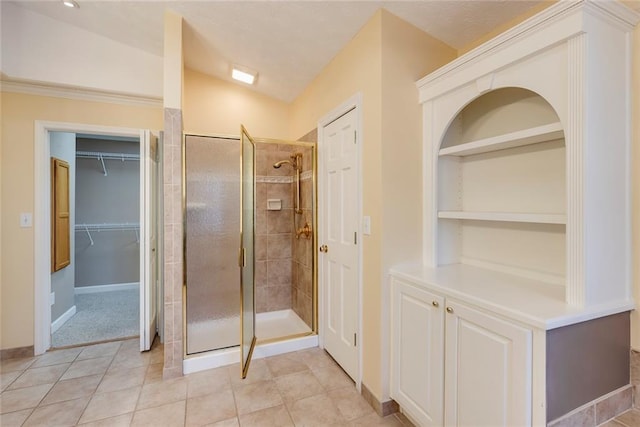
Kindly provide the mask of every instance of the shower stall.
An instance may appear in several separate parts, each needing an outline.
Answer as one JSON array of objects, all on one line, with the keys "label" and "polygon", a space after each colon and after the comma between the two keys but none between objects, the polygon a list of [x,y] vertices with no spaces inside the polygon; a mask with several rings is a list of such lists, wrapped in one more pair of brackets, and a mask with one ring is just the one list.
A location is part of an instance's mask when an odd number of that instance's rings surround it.
[{"label": "shower stall", "polygon": [[[316,268],[316,143],[251,139],[247,136],[242,138],[185,135],[183,159],[184,183],[183,194],[185,237],[184,245],[185,275],[185,355],[187,359],[239,351],[246,362],[251,351],[252,337],[256,338],[258,347],[308,337],[317,339]],[[211,367],[227,363],[233,359],[226,358],[224,362],[215,362]]]}]

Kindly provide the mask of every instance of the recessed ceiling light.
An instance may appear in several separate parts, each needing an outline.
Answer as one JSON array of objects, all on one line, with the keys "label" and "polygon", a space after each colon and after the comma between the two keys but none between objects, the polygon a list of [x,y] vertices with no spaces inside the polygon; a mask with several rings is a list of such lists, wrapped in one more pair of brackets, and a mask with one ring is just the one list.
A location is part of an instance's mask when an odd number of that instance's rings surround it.
[{"label": "recessed ceiling light", "polygon": [[254,82],[256,77],[256,73],[253,74],[249,72],[240,70],[234,66],[232,70],[232,78],[239,81],[252,85]]},{"label": "recessed ceiling light", "polygon": [[74,0],[64,0],[61,2],[65,5],[64,6],[71,8],[79,8],[79,4]]}]

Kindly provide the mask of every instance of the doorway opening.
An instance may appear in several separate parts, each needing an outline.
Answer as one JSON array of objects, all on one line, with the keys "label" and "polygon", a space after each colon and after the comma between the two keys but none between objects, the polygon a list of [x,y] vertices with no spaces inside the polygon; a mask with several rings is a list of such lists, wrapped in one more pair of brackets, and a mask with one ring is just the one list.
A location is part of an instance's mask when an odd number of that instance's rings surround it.
[{"label": "doorway opening", "polygon": [[[51,347],[56,348],[137,337],[140,332],[139,276],[140,272],[140,137],[115,137],[104,135],[57,132],[50,132],[50,147],[52,159],[65,161],[69,167],[69,264],[51,274]],[[52,241],[61,236],[55,231],[57,224],[55,219],[52,223]],[[52,186],[52,208],[56,206],[56,189]]]},{"label": "doorway opening", "polygon": [[[34,167],[35,192],[34,220],[35,248],[35,329],[34,352],[38,356],[52,347],[65,347],[139,336],[141,351],[149,349],[156,334],[157,319],[163,312],[157,309],[162,299],[160,260],[156,246],[160,218],[157,214],[161,199],[157,194],[158,188],[160,147],[150,131],[68,123],[35,121]],[[93,331],[88,330],[88,321],[97,319]],[[71,331],[75,322],[83,325],[76,331]]]}]

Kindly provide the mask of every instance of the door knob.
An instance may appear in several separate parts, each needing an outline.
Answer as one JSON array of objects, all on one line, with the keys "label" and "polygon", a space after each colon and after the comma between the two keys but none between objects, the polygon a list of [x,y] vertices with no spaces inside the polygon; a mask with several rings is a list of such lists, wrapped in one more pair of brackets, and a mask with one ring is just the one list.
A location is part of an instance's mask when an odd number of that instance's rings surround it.
[{"label": "door knob", "polygon": [[448,313],[453,313],[454,311],[452,307],[447,307],[446,310]]},{"label": "door knob", "polygon": [[432,305],[437,308],[438,306],[439,308],[439,304],[438,302],[434,300],[433,302],[432,300]]},{"label": "door knob", "polygon": [[322,245],[319,250],[324,253],[327,253],[328,251],[328,246],[326,245]]}]

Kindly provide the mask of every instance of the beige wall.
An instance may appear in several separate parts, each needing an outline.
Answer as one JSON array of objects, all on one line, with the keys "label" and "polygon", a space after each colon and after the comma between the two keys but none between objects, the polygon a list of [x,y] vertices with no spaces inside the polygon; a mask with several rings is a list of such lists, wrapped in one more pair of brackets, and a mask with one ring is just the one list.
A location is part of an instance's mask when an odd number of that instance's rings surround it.
[{"label": "beige wall", "polygon": [[[288,135],[290,115],[290,105],[258,93],[240,85],[221,80],[186,68],[185,77],[183,111],[184,129],[186,133],[204,135],[240,135],[240,124],[244,125],[252,136],[262,138],[287,139]],[[310,128],[304,130],[296,138],[306,133]]]},{"label": "beige wall", "polygon": [[[633,272],[634,294],[637,306],[640,299],[640,25],[638,25],[633,33],[632,94],[632,121],[633,125],[632,134],[632,215],[633,221],[632,225],[633,243],[632,257],[633,263]],[[631,344],[634,349],[640,351],[640,316],[637,309],[631,316],[632,325],[631,332]]]},{"label": "beige wall", "polygon": [[413,260],[422,261],[422,203],[423,197],[422,174],[422,108],[418,101],[418,92],[415,82],[429,73],[456,58],[456,50],[388,12],[383,11],[382,32],[382,139],[381,147],[382,195],[382,280],[379,298],[382,314],[379,318],[382,362],[381,366],[383,398],[388,398],[389,377],[386,373],[389,365],[389,280],[387,276],[388,269],[396,264]]},{"label": "beige wall", "polygon": [[362,342],[364,358],[363,363],[363,382],[379,399],[382,394],[381,373],[380,307],[381,257],[382,196],[381,189],[381,113],[382,109],[381,90],[381,53],[382,12],[378,11],[374,16],[293,103],[290,137],[301,135],[317,125],[318,120],[340,105],[358,92],[362,94],[363,105],[362,114],[362,161],[363,214],[371,216],[371,236],[363,236],[363,333]]},{"label": "beige wall", "polygon": [[363,355],[363,383],[380,400],[388,399],[388,336],[389,330],[387,268],[397,261],[421,258],[421,113],[415,81],[456,57],[456,51],[384,10],[380,10],[293,103],[290,137],[301,135],[321,118],[358,92],[362,93],[363,105],[362,142],[363,214],[371,217],[371,235],[363,237]]},{"label": "beige wall", "polygon": [[78,123],[94,125],[162,129],[162,108],[119,105],[13,93],[2,93],[1,168],[2,239],[1,243],[2,261],[0,288],[0,348],[5,349],[34,345],[34,237],[33,228],[19,228],[19,216],[20,212],[34,212],[34,124],[36,120]]}]

